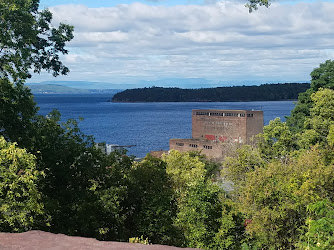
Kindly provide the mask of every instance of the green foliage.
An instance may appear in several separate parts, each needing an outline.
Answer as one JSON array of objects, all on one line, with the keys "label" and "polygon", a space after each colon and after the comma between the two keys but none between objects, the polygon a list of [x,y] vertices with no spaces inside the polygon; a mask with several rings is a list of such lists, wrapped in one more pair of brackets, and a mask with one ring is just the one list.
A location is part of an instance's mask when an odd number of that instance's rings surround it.
[{"label": "green foliage", "polygon": [[[219,165],[208,161],[198,154],[172,151],[161,160],[148,156],[142,162],[136,162],[123,151],[114,152],[108,156],[96,149],[94,139],[81,133],[76,120],[70,120],[62,124],[59,112],[54,111],[45,117],[37,115],[37,108],[30,92],[21,82],[30,76],[29,70],[40,72],[45,69],[54,75],[65,74],[69,71],[59,60],[59,54],[66,54],[65,43],[72,39],[73,27],[62,24],[57,28],[51,28],[52,15],[48,10],[38,11],[38,0],[0,0],[0,25],[3,29],[0,35],[0,231],[25,231],[32,228],[67,234],[94,237],[99,239],[128,241],[133,235],[140,236],[133,241],[147,242],[147,237],[154,243],[213,249],[239,249],[243,247],[286,249],[298,247],[330,249],[333,245],[334,155],[332,151],[334,143],[334,90],[334,61],[327,61],[311,73],[311,88],[299,96],[299,101],[286,123],[276,119],[266,126],[256,148],[248,146],[240,147],[235,156],[226,159],[223,174],[235,184],[235,191],[230,199],[222,190],[220,182],[213,183],[211,178]],[[195,92],[200,101],[215,100],[221,101],[234,96],[248,100],[250,94],[255,101],[264,97],[268,100],[277,99],[274,89],[281,89],[280,98],[292,100],[298,91],[309,86],[304,84],[284,84],[271,86],[223,88],[197,90],[187,90],[154,88],[132,91],[136,97],[152,98],[152,90],[160,101],[193,101]],[[250,0],[248,6],[252,11],[259,5],[269,6],[269,1]]]},{"label": "green foliage", "polygon": [[316,135],[315,138],[317,142],[327,144],[327,138],[329,134],[330,129],[334,124],[334,90],[328,89],[324,89],[320,88],[319,90],[311,95],[311,98],[313,102],[313,106],[310,110],[310,117],[306,119],[305,124],[305,128],[315,131]]},{"label": "green foliage", "polygon": [[143,239],[145,238],[142,236],[140,238],[138,237],[129,238],[129,243],[138,243],[146,245],[149,245],[150,244],[148,238]]},{"label": "green foliage", "polygon": [[190,153],[181,153],[175,150],[171,150],[168,155],[164,155],[163,159],[167,164],[166,170],[172,181],[173,187],[176,191],[177,195],[181,197],[183,196],[187,187],[198,181],[204,180],[206,175],[205,164],[200,161],[198,156],[192,157]]},{"label": "green foliage", "polygon": [[[334,124],[334,90],[320,88],[318,91],[311,94],[310,101],[310,107],[307,112],[309,115],[303,118],[303,128],[297,133],[295,129],[291,129],[288,123],[281,122],[278,117],[274,121],[270,121],[269,125],[265,126],[263,134],[259,135],[258,147],[260,150],[264,158],[268,159],[274,159],[287,160],[287,155],[298,149],[308,149],[319,142],[323,147],[332,143],[332,135],[330,132],[331,128]],[[303,115],[300,112],[299,115]]]},{"label": "green foliage", "polygon": [[[45,223],[40,225],[39,229],[49,230],[53,232],[94,237],[105,239],[125,239],[123,230],[126,217],[125,202],[128,190],[128,182],[124,177],[131,167],[133,159],[125,156],[123,152],[116,152],[108,157],[95,148],[95,144],[92,138],[86,136],[80,132],[77,121],[71,120],[60,124],[60,114],[56,110],[45,117],[36,115],[28,118],[26,123],[19,123],[14,131],[7,127],[2,131],[10,141],[18,138],[15,132],[25,130],[25,139],[18,139],[19,146],[26,148],[36,156],[36,168],[45,173],[45,178],[38,183],[39,188],[42,193],[42,199],[46,212],[51,218],[50,226],[46,228]],[[29,94],[25,96],[29,101]]]},{"label": "green foliage", "polygon": [[[124,151],[116,151],[107,156],[101,155],[102,159],[106,160],[99,170],[101,174],[96,176],[98,178],[90,180],[91,184],[90,190],[94,192],[94,196],[97,201],[92,201],[93,210],[87,210],[87,214],[85,216],[89,215],[95,228],[88,228],[88,232],[99,239],[104,240],[118,240],[127,241],[131,234],[131,228],[127,228],[126,221],[130,215],[131,205],[129,194],[129,176],[133,162],[133,158],[126,156]],[[82,223],[86,223],[83,220]]]},{"label": "green foliage", "polygon": [[2,28],[0,35],[0,77],[11,77],[14,81],[23,80],[30,77],[29,69],[32,69],[36,74],[44,70],[51,72],[55,76],[68,73],[69,69],[63,65],[59,58],[59,54],[66,54],[69,52],[64,48],[66,42],[70,41],[73,37],[73,27],[65,24],[60,24],[58,28],[54,28],[51,24],[52,18],[52,14],[49,10],[38,11],[39,0],[0,0],[0,25]]},{"label": "green foliage", "polygon": [[128,194],[130,211],[131,216],[127,222],[126,227],[131,228],[131,235],[143,235],[149,238],[152,243],[169,244],[177,244],[177,235],[175,227],[172,225],[176,215],[176,203],[171,181],[166,172],[166,163],[148,154],[140,163],[134,163],[129,174],[129,190]]},{"label": "green foliage", "polygon": [[0,80],[0,135],[4,136],[6,140],[20,143],[30,139],[29,133],[27,132],[31,130],[32,124],[32,120],[36,114],[38,109],[28,88],[26,88],[22,83],[13,84],[8,80],[4,78]]},{"label": "green foliage", "polygon": [[211,182],[212,174],[208,175],[203,162],[209,163],[204,158],[197,153],[192,152],[188,153],[181,153],[172,149],[169,154],[164,156],[164,160],[167,165],[167,172],[172,181],[172,185],[175,192],[177,204],[177,214],[174,223],[183,237],[181,246],[186,247],[193,247],[207,249],[222,249],[240,246],[239,242],[243,237],[243,219],[240,213],[233,210],[231,201],[225,197],[219,182],[215,183]]},{"label": "green foliage", "polygon": [[248,8],[250,13],[254,11],[255,10],[257,10],[259,6],[264,6],[268,8],[270,5],[271,0],[248,0],[248,3],[244,6]]},{"label": "green foliage", "polygon": [[112,99],[115,102],[216,102],[239,101],[263,101],[286,100],[290,100],[297,99],[299,93],[303,92],[311,86],[307,83],[303,84],[293,83],[287,83],[283,84],[266,84],[258,86],[243,86],[223,87],[211,88],[189,89],[171,88],[155,87],[147,88],[129,89],[115,94]]},{"label": "green foliage", "polygon": [[307,232],[301,236],[301,241],[298,246],[308,249],[330,249],[334,248],[334,203],[326,199],[307,205],[307,209],[308,213],[308,217],[306,221]]},{"label": "green foliage", "polygon": [[324,89],[320,88],[319,90],[311,95],[312,106],[309,111],[309,116],[304,119],[304,128],[297,136],[297,143],[300,148],[309,149],[313,145],[318,143],[323,146],[332,145],[332,134],[331,129],[334,125],[334,90],[328,89]]},{"label": "green foliage", "polygon": [[248,249],[270,248],[277,249],[300,248],[313,249],[331,249],[333,245],[332,210],[334,183],[333,161],[334,107],[333,77],[334,62],[327,61],[311,73],[312,79],[311,88],[299,96],[299,101],[286,123],[276,119],[264,127],[264,132],[258,138],[256,149],[246,145],[237,151],[236,155],[228,158],[223,163],[224,167],[222,174],[234,182],[233,201],[240,206],[234,212],[239,210],[243,213],[246,219],[248,239],[244,239],[243,248]]},{"label": "green foliage", "polygon": [[313,106],[312,100],[311,98],[312,94],[322,88],[334,89],[334,61],[328,59],[325,63],[321,63],[319,67],[314,69],[311,73],[311,84],[309,89],[305,92],[300,94],[298,98],[298,101],[295,107],[291,112],[291,116],[287,118],[287,124],[293,132],[301,132],[304,128],[304,123],[306,118],[310,116],[310,111]]},{"label": "green foliage", "polygon": [[334,61],[332,60],[327,60],[323,63],[321,63],[319,67],[314,69],[311,73],[311,88],[314,92],[317,91],[321,88],[325,88],[334,89],[334,81],[333,77],[334,73]]},{"label": "green foliage", "polygon": [[176,220],[176,226],[183,232],[185,239],[185,246],[195,248],[210,249],[210,246],[214,244],[214,238],[219,229],[220,225],[219,220],[222,214],[222,207],[219,199],[219,195],[221,192],[220,188],[215,184],[214,184],[209,181],[199,180],[192,183],[188,188],[184,198],[178,205],[178,212]]},{"label": "green foliage", "polygon": [[51,215],[52,219],[51,230],[55,232],[60,232],[72,235],[91,235],[96,229],[99,218],[98,196],[93,188],[94,185],[105,187],[108,183],[109,178],[107,168],[109,166],[108,158],[95,148],[92,139],[83,135],[79,130],[77,122],[69,120],[67,123],[59,124],[60,116],[59,112],[54,111],[46,117],[36,116],[31,133],[31,139],[24,142],[25,146],[33,152],[35,152],[37,159],[37,167],[45,172],[46,176],[40,186],[42,192],[46,210]]},{"label": "green foliage", "polygon": [[263,130],[263,134],[258,135],[260,139],[259,142],[259,148],[262,154],[262,156],[268,159],[285,159],[288,154],[296,147],[295,143],[295,139],[292,133],[286,123],[280,121],[280,118],[276,118],[276,119],[269,122],[269,125],[265,126]]},{"label": "green foliage", "polygon": [[237,149],[235,157],[226,157],[223,163],[223,168],[220,174],[225,177],[229,180],[233,182],[237,186],[243,186],[245,182],[247,177],[247,173],[251,172],[260,167],[265,167],[265,160],[261,158],[260,151],[256,148],[252,147],[248,145],[244,145],[239,149]]},{"label": "green foliage", "polygon": [[291,115],[287,118],[286,122],[289,127],[292,131],[296,133],[302,131],[304,128],[304,124],[305,118],[309,116],[310,114],[310,109],[312,106],[312,102],[310,97],[311,95],[314,91],[312,89],[308,89],[308,90],[304,92],[299,94],[298,98],[298,102],[296,104],[294,108],[291,112]]},{"label": "green foliage", "polygon": [[207,158],[206,156],[202,154],[198,151],[192,151],[188,154],[192,157],[198,157],[199,160],[203,163],[204,163],[204,166],[206,174],[205,178],[210,179],[210,178],[213,179],[213,180],[217,178],[219,174],[219,170],[221,167],[221,163],[217,162]]},{"label": "green foliage", "polygon": [[243,243],[246,239],[245,224],[245,219],[244,215],[240,212],[236,203],[230,199],[226,197],[221,197],[222,209],[222,213],[219,219],[220,226],[218,231],[215,236],[213,244],[210,247],[210,249],[241,249]]},{"label": "green foliage", "polygon": [[334,146],[334,125],[330,125],[329,127],[329,131],[327,136],[327,140],[330,147],[333,148]]},{"label": "green foliage", "polygon": [[254,171],[249,173],[245,185],[239,192],[240,196],[239,201],[242,210],[251,221],[247,226],[247,230],[251,235],[255,237],[262,247],[285,248],[283,249],[292,248],[299,242],[300,234],[307,216],[307,207],[309,203],[312,203],[327,197],[333,198],[334,182],[334,169],[332,165],[324,165],[322,153],[316,148],[302,154],[296,159],[292,160],[287,164],[278,162],[270,163],[266,168],[259,168]]},{"label": "green foliage", "polygon": [[36,171],[35,158],[33,155],[26,152],[26,150],[18,148],[16,144],[6,142],[4,138],[0,136],[0,232],[21,232],[31,229],[36,225],[36,221],[40,216],[44,214],[44,209],[41,200],[41,194],[36,186],[40,177],[42,179],[43,173],[37,170]]}]

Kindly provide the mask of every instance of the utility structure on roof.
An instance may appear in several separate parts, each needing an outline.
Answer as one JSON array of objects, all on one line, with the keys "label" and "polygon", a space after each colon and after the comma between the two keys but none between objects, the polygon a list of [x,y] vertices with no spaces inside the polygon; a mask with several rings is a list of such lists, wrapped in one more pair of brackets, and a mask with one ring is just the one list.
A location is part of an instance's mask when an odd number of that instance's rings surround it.
[{"label": "utility structure on roof", "polygon": [[263,116],[263,111],[247,110],[192,110],[192,139],[170,139],[170,149],[174,149],[181,152],[192,151],[199,151],[211,158],[223,158],[231,146],[231,145],[246,144],[250,143],[253,137],[258,134],[263,132],[263,127],[264,123]]}]

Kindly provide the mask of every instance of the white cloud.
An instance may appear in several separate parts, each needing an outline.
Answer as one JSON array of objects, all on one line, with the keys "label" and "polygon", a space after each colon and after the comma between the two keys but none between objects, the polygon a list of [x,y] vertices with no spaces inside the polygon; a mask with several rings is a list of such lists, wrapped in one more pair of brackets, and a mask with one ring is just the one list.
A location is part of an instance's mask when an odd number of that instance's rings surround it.
[{"label": "white cloud", "polygon": [[70,54],[63,58],[72,71],[67,80],[89,80],[110,82],[132,78],[145,79],[171,77],[201,77],[210,79],[227,80],[258,79],[262,81],[289,81],[308,80],[310,71],[320,63],[333,57],[334,34],[332,30],[334,26],[334,3],[321,2],[289,4],[274,4],[269,9],[261,8],[256,12],[249,14],[242,1],[209,1],[208,5],[152,6],[139,3],[118,5],[110,8],[88,8],[82,5],[64,5],[51,8],[55,23],[66,22],[75,26],[75,39],[69,44]]}]

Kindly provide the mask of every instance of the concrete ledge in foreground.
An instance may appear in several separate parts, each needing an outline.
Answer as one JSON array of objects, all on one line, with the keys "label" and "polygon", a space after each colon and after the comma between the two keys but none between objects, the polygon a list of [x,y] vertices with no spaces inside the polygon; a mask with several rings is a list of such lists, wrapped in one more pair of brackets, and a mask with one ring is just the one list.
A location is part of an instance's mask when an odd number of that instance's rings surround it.
[{"label": "concrete ledge in foreground", "polygon": [[[47,232],[39,231],[28,231],[30,232],[18,233],[0,233],[0,250],[43,250],[47,249],[52,250],[77,250],[100,249],[117,250],[115,249],[128,250],[172,250],[183,249],[177,247],[161,245],[146,245],[135,243],[116,242],[108,241],[99,241],[95,239],[91,238],[78,237],[74,236],[68,236],[61,234],[55,234]],[[192,248],[186,248],[189,249],[194,249]]]}]

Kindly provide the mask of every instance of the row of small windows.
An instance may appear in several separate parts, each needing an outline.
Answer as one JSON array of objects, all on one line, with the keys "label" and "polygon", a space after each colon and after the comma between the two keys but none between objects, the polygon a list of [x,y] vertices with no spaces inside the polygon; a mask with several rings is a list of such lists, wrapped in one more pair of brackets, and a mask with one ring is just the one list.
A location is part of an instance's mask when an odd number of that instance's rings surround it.
[{"label": "row of small windows", "polygon": [[[241,117],[245,117],[245,114],[243,113],[231,113],[215,112],[209,112],[201,111],[197,111],[196,114],[197,115],[215,116],[228,116]],[[247,117],[253,117],[253,114],[247,114]]]},{"label": "row of small windows", "polygon": [[[196,144],[189,144],[189,147],[196,148],[198,148],[198,145]],[[212,146],[204,145],[203,144],[203,148],[206,149],[212,149]],[[182,143],[176,142],[176,145],[179,146],[184,146],[184,143]]]}]

